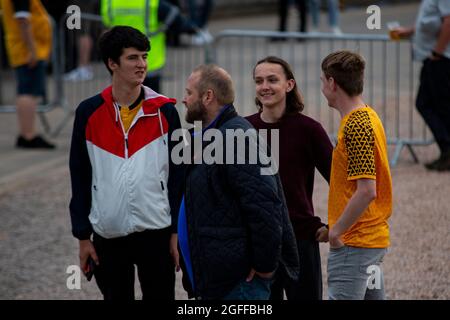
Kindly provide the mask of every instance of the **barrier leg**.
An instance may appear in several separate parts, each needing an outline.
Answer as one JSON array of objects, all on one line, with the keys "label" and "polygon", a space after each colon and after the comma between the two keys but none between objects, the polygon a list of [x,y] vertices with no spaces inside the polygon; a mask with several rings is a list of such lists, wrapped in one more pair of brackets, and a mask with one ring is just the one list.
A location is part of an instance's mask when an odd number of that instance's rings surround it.
[{"label": "barrier leg", "polygon": [[46,134],[49,134],[51,130],[49,123],[44,113],[40,112],[37,113],[38,115],[44,130]]},{"label": "barrier leg", "polygon": [[396,147],[394,153],[394,154],[391,159],[390,163],[391,167],[395,167],[397,163],[400,156],[401,151],[403,148],[405,144],[403,144],[405,143],[401,140],[396,143]]},{"label": "barrier leg", "polygon": [[73,116],[74,115],[74,111],[72,111],[65,109],[65,113],[64,117],[61,121],[56,127],[55,129],[51,134],[52,137],[55,137],[60,134],[60,133],[67,123]]},{"label": "barrier leg", "polygon": [[408,149],[415,163],[419,163],[419,160],[411,144],[406,144],[406,146]]}]

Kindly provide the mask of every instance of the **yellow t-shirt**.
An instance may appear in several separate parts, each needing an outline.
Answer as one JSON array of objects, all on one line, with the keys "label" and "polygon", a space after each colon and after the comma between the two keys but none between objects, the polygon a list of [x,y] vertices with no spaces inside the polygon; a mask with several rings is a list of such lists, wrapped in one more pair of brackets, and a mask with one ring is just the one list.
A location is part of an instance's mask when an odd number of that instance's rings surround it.
[{"label": "yellow t-shirt", "polygon": [[356,190],[357,179],[366,178],[376,180],[376,190],[377,196],[354,224],[340,237],[346,245],[365,248],[385,248],[389,246],[389,227],[387,221],[391,214],[392,208],[392,185],[387,150],[387,144],[383,126],[378,116],[372,108],[367,106],[352,111],[342,119],[338,134],[338,141],[333,153],[328,208],[328,219],[330,228],[334,225],[343,212],[353,194]]},{"label": "yellow t-shirt", "polygon": [[12,67],[20,66],[28,63],[29,57],[29,51],[22,37],[17,16],[26,17],[30,22],[32,35],[38,60],[48,60],[51,51],[52,31],[49,17],[45,9],[39,0],[29,0],[29,5],[27,9],[15,8],[12,0],[1,0],[1,5],[3,12],[3,21],[5,32],[5,40],[9,61]]},{"label": "yellow t-shirt", "polygon": [[123,126],[125,132],[128,132],[133,120],[142,106],[142,100],[135,106],[129,106],[131,107],[125,106],[121,106],[120,109],[120,114]]}]

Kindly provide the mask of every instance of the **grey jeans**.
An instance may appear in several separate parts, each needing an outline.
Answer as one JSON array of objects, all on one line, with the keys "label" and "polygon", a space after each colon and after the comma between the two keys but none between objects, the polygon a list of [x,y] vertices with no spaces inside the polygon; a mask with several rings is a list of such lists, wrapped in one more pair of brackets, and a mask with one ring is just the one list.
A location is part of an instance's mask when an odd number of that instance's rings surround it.
[{"label": "grey jeans", "polygon": [[385,300],[384,285],[384,279],[381,264],[384,256],[387,251],[387,248],[361,248],[346,246],[336,249],[331,248],[328,257],[328,292],[329,300]]}]

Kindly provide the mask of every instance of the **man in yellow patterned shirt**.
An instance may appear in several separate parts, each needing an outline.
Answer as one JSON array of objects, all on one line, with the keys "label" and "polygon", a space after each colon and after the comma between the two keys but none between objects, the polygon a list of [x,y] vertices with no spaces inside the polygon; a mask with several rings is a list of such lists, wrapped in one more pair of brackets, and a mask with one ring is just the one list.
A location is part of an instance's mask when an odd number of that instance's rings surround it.
[{"label": "man in yellow patterned shirt", "polygon": [[337,144],[333,152],[328,209],[330,253],[328,259],[328,293],[330,299],[385,299],[381,263],[389,245],[389,227],[387,221],[392,211],[392,186],[387,151],[386,139],[383,126],[375,111],[363,102],[362,96],[365,61],[360,55],[349,51],[340,51],[329,54],[322,62],[322,92],[327,99],[329,106],[339,111],[342,118],[338,134]]}]

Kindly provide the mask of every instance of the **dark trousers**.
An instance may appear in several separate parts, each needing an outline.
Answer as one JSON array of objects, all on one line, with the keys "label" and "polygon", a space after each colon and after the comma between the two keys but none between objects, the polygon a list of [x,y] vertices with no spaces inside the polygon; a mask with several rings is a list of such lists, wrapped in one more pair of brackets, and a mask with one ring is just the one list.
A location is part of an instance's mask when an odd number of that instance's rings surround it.
[{"label": "dark trousers", "polygon": [[450,152],[450,59],[432,60],[426,59],[423,64],[420,77],[420,84],[416,101],[416,106],[428,126],[432,132],[437,143],[442,153]]},{"label": "dark trousers", "polygon": [[148,230],[131,234],[127,236],[111,239],[106,239],[94,233],[93,243],[99,258],[99,264],[95,270],[94,274],[98,286],[103,295],[105,300],[134,300],[135,265],[136,265],[142,293],[143,300],[174,300],[175,296],[175,273],[174,264],[170,254],[169,247],[171,232],[170,228],[158,230]]},{"label": "dark trousers", "polygon": [[190,19],[194,22],[196,26],[202,29],[206,27],[207,26],[210,15],[213,8],[213,0],[206,0],[200,1],[203,3],[198,5],[197,0],[188,0],[189,14]]},{"label": "dark trousers", "polygon": [[[289,0],[279,0],[278,7],[279,19],[279,31],[286,31],[287,19],[288,8],[289,4]],[[308,0],[295,0],[296,5],[299,12],[299,31],[302,32],[306,32],[307,14],[307,10],[306,1]]]},{"label": "dark trousers", "polygon": [[[167,45],[176,47],[180,45],[180,33],[176,30],[173,29],[175,28],[168,28],[166,32],[166,41]],[[180,9],[180,5],[179,0],[168,0],[169,3],[175,6],[179,9]]]},{"label": "dark trousers", "polygon": [[300,277],[298,282],[294,282],[288,279],[287,278],[283,271],[277,271],[274,281],[271,288],[271,295],[270,300],[283,300],[283,289],[285,290],[287,299],[290,300],[322,300],[322,283],[321,260],[320,256],[319,243],[314,240],[297,240],[297,244],[299,253],[300,265]]}]

